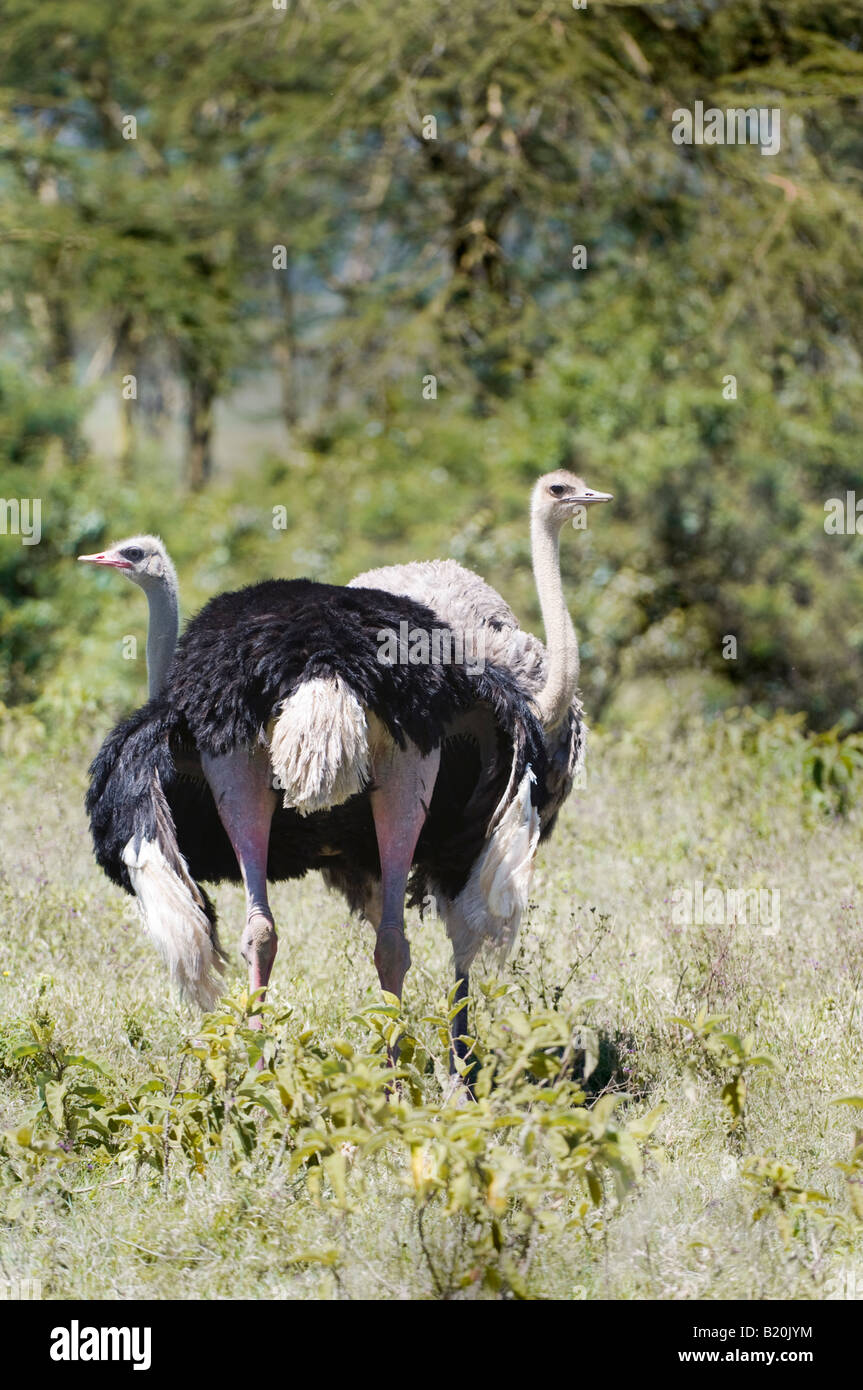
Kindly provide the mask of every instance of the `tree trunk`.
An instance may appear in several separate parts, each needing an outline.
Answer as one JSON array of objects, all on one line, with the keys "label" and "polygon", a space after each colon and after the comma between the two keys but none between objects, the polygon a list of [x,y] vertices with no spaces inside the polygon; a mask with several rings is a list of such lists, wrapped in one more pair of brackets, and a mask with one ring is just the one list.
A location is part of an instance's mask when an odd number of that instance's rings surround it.
[{"label": "tree trunk", "polygon": [[71,383],[74,357],[74,346],[71,327],[65,301],[61,296],[46,295],[45,300],[49,333],[49,339],[46,364],[49,374],[64,385]]},{"label": "tree trunk", "polygon": [[280,376],[281,390],[282,416],[288,432],[292,432],[298,421],[297,388],[295,374],[295,352],[294,315],[293,297],[289,279],[289,270],[276,272],[277,290],[281,312],[278,338],[275,351]]},{"label": "tree trunk", "polygon": [[136,393],[140,387],[137,375],[138,364],[137,357],[138,340],[132,315],[126,313],[117,331],[117,342],[114,358],[119,374],[121,395],[120,403],[119,460],[123,476],[128,479],[132,478],[136,443],[136,414],[138,406],[137,398],[128,398],[125,393],[124,378],[134,376],[136,380]]},{"label": "tree trunk", "polygon": [[188,475],[190,487],[196,491],[200,490],[209,482],[212,472],[212,446],[213,408],[216,396],[215,380],[212,374],[204,369],[191,369],[188,378],[189,404],[188,419],[189,452],[188,457]]}]

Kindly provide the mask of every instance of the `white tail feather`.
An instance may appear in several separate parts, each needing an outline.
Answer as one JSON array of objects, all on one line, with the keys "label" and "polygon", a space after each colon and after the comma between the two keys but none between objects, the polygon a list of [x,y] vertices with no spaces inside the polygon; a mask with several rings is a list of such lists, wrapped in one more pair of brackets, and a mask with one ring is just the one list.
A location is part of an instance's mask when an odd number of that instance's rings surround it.
[{"label": "white tail feather", "polygon": [[368,785],[370,773],[369,729],[365,713],[357,698],[340,677],[316,677],[302,683],[283,704],[272,734],[270,757],[275,776],[284,793],[284,807],[297,809],[302,816],[341,804]]},{"label": "white tail feather", "polygon": [[145,926],[169,969],[172,979],[181,991],[204,1010],[212,1009],[221,992],[220,977],[223,967],[203,903],[181,855],[176,855],[180,873],[167,860],[158,842],[142,839],[136,851],[134,837],[125,846],[122,857],[127,866]]},{"label": "white tail feather", "polygon": [[531,801],[531,785],[535,780],[532,770],[528,768],[522,779],[516,795],[498,822],[480,861],[479,883],[491,914],[507,924],[499,943],[508,949],[514,939],[522,915],[527,905],[532,868],[540,832],[539,816]]},{"label": "white tail feather", "polygon": [[505,955],[511,948],[527,905],[534,858],[540,834],[539,816],[530,798],[530,786],[535,779],[532,770],[528,769],[522,779],[515,797],[499,819],[480,858],[475,862],[466,885],[454,900],[438,899],[452,945],[457,970],[467,970],[482,945],[487,943]]}]

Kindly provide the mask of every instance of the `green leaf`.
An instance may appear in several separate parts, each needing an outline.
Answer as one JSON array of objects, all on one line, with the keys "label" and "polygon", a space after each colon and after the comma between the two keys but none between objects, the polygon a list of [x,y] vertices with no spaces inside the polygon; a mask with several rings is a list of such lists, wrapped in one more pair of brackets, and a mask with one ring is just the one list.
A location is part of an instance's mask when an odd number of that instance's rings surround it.
[{"label": "green leaf", "polygon": [[337,1202],[340,1206],[344,1206],[346,1202],[346,1162],[344,1154],[340,1150],[323,1157],[322,1165],[332,1188]]},{"label": "green leaf", "polygon": [[44,1084],[44,1091],[45,1103],[51,1118],[58,1130],[64,1130],[66,1122],[64,1107],[65,1086],[63,1082],[50,1080]]},{"label": "green leaf", "polygon": [[89,1057],[83,1054],[71,1054],[65,1057],[65,1062],[67,1066],[75,1065],[95,1071],[100,1074],[106,1076],[110,1075],[109,1071],[100,1063]]},{"label": "green leaf", "polygon": [[744,1077],[741,1073],[723,1086],[720,1094],[723,1102],[731,1112],[734,1122],[738,1121],[743,1112],[746,1093],[746,1085]]}]

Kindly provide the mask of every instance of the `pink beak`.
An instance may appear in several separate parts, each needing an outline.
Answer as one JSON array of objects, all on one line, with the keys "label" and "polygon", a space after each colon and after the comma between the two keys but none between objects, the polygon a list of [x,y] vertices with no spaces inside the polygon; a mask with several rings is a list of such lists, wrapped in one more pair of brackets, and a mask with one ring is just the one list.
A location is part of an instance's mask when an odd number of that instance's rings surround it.
[{"label": "pink beak", "polygon": [[113,555],[109,552],[107,553],[103,552],[90,555],[84,555],[77,557],[80,562],[87,562],[109,567],[113,567],[122,570],[132,569],[133,567],[131,563],[121,557]]}]

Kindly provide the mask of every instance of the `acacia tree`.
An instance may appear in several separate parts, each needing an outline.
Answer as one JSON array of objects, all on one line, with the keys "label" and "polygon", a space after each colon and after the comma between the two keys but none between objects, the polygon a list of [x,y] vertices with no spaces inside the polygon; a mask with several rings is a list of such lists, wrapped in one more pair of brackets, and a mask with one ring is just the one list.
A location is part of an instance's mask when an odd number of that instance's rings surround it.
[{"label": "acacia tree", "polygon": [[[184,378],[189,402],[187,478],[198,488],[209,480],[214,404],[239,372],[278,367],[286,424],[304,440],[314,464],[303,496],[314,511],[329,482],[339,482],[347,529],[354,486],[356,532],[393,544],[468,516],[458,554],[509,584],[505,558],[520,554],[523,489],[538,468],[570,460],[577,442],[616,496],[615,527],[588,539],[578,558],[592,598],[584,617],[592,707],[600,709],[617,682],[700,665],[753,700],[793,703],[820,723],[853,711],[863,652],[853,616],[862,593],[856,549],[824,539],[823,500],[857,484],[861,414],[860,45],[858,6],[850,0],[647,3],[487,3],[290,4],[283,12],[253,0],[129,0],[119,24],[96,0],[7,0],[1,37],[0,226],[7,248],[0,283],[11,343],[39,381],[68,392],[74,366],[91,381],[107,370],[147,378],[163,358]],[[674,111],[695,105],[780,107],[782,148],[771,158],[751,146],[678,146],[671,138]],[[420,410],[420,381],[432,373],[441,386],[434,410]],[[733,665],[720,654],[725,634],[741,638]],[[136,139],[124,140],[126,116],[137,118]],[[527,614],[533,601],[527,582],[518,596]]]},{"label": "acacia tree", "polygon": [[229,64],[224,45],[238,25],[237,5],[184,2],[179,26],[176,8],[138,0],[125,7],[122,24],[93,0],[34,6],[12,0],[6,9],[0,64],[9,117],[1,147],[7,194],[4,231],[19,251],[8,277],[21,321],[29,312],[32,341],[49,376],[68,379],[83,339],[97,331],[96,368],[144,376],[149,345],[165,347],[186,380],[188,392],[188,477],[195,487],[209,476],[213,403],[247,346],[244,333],[245,269],[243,242],[256,205],[244,165],[249,141],[240,137],[245,115],[230,91],[220,100],[212,96]]}]

